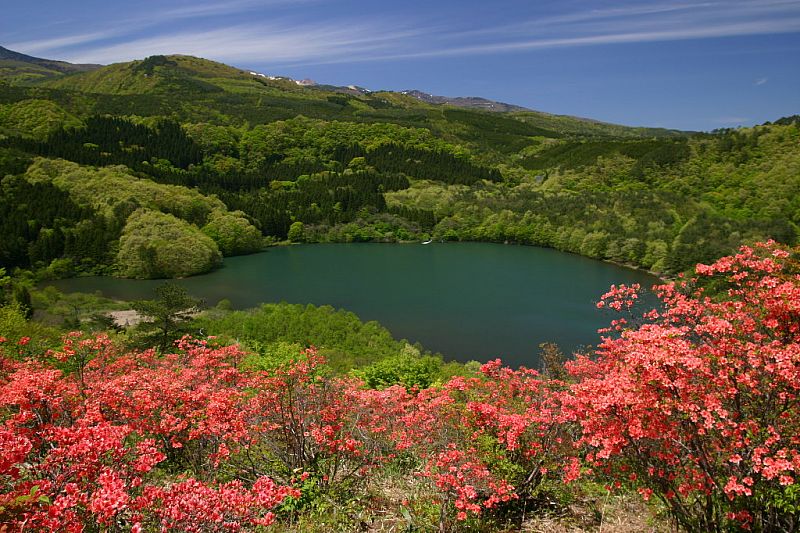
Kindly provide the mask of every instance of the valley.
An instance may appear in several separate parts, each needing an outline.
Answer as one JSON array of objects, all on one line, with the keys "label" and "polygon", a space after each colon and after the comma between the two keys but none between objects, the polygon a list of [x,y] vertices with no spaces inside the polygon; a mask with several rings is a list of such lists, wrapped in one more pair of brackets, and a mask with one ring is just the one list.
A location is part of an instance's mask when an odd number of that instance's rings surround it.
[{"label": "valley", "polygon": [[[790,115],[752,126],[701,131],[622,125],[544,111],[478,96],[441,97],[421,90],[394,91],[321,83],[187,55],[156,55],[105,65],[51,60],[0,48],[0,531],[440,531],[716,531],[794,531],[800,523],[800,379],[800,115]],[[229,6],[198,4],[163,14],[170,22],[257,8],[236,1]],[[708,8],[705,3],[644,10],[638,15]],[[68,47],[113,37],[87,33]],[[619,12],[599,10],[588,17],[613,18]]]},{"label": "valley", "polygon": [[[37,183],[36,195],[57,198],[66,193],[81,215],[70,215],[57,230],[45,219],[32,226],[20,224],[23,211],[2,218],[8,238],[0,249],[0,264],[8,268],[46,269],[54,262],[74,273],[103,273],[135,277],[173,277],[208,271],[218,262],[216,257],[256,250],[256,231],[269,243],[286,241],[294,224],[294,237],[303,242],[386,242],[436,240],[506,242],[549,247],[672,275],[735,250],[742,243],[771,238],[794,244],[799,218],[797,123],[790,119],[748,129],[703,133],[626,127],[531,111],[489,112],[431,104],[401,93],[380,92],[346,94],[282,79],[264,79],[225,65],[186,56],[155,56],[147,59],[49,78],[35,84],[0,84],[0,172],[23,177],[9,179],[0,205],[27,205],[30,183]],[[162,215],[177,217],[169,220],[177,236],[199,244],[203,227],[216,246],[206,243],[206,255],[177,270],[136,238]],[[138,209],[153,212],[142,227],[125,227],[129,215]],[[131,245],[160,264],[131,265]],[[88,230],[105,251],[80,248]],[[165,206],[143,190],[156,191],[182,205]],[[79,171],[81,183],[58,178]],[[103,189],[114,173],[115,192]],[[222,242],[221,232],[244,242]],[[91,229],[80,220],[102,221]],[[107,196],[126,188],[125,198]]]}]

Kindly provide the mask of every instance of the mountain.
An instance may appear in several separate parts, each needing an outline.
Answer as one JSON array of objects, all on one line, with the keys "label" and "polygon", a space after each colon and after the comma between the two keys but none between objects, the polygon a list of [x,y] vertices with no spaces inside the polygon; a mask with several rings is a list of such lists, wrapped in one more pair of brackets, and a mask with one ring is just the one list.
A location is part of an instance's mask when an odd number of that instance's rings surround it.
[{"label": "mountain", "polygon": [[62,61],[40,58],[16,52],[0,46],[0,80],[15,82],[32,82],[59,77],[66,74],[90,71],[101,67],[101,65],[87,64],[74,64]]},{"label": "mountain", "polygon": [[[696,134],[653,128],[635,128],[529,110],[465,107],[427,95],[310,85],[188,56],[160,56],[81,71],[4,50],[9,82],[0,83],[0,351],[4,459],[1,516],[36,529],[55,520],[159,523],[192,494],[199,503],[167,524],[174,529],[201,528],[195,517],[211,516],[250,528],[271,521],[270,503],[294,493],[283,530],[326,529],[390,528],[401,522],[425,531],[458,525],[460,509],[486,509],[465,524],[476,530],[537,529],[542,522],[519,517],[587,502],[563,522],[595,528],[596,487],[616,471],[627,484],[630,472],[644,472],[637,485],[664,488],[658,512],[677,500],[676,520],[717,530],[739,524],[708,519],[709,500],[714,517],[745,516],[756,529],[788,530],[797,523],[798,492],[781,486],[785,478],[756,481],[757,500],[743,500],[733,448],[719,448],[722,431],[690,445],[718,451],[708,476],[696,456],[680,457],[684,477],[645,476],[649,465],[675,470],[675,439],[643,442],[658,455],[631,448],[606,472],[569,492],[541,467],[580,475],[578,460],[597,449],[548,445],[574,430],[574,423],[554,425],[550,412],[571,391],[589,414],[574,422],[624,422],[627,437],[641,435],[638,418],[620,419],[619,412],[633,404],[616,386],[631,388],[642,378],[644,398],[673,395],[679,413],[657,427],[683,440],[689,414],[708,408],[710,399],[744,399],[746,410],[732,413],[733,429],[762,440],[797,433],[797,256],[769,246],[697,270],[706,274],[661,290],[665,304],[638,321],[614,320],[597,353],[581,347],[571,369],[577,382],[564,384],[563,356],[554,344],[542,344],[545,373],[485,367],[445,365],[404,341],[397,343],[375,322],[363,323],[329,307],[266,305],[248,314],[226,312],[233,304],[225,299],[192,327],[176,324],[191,300],[178,285],[156,287],[157,298],[134,305],[146,317],[161,315],[160,345],[186,330],[221,335],[212,345],[243,342],[230,350],[184,339],[174,356],[148,351],[119,356],[118,343],[151,343],[147,328],[81,342],[78,357],[48,366],[61,332],[24,320],[35,303],[37,317],[87,331],[110,326],[98,313],[111,303],[99,295],[63,296],[53,288],[28,292],[36,281],[83,274],[146,278],[183,277],[208,271],[226,258],[278,243],[432,242],[433,262],[442,241],[472,241],[547,247],[673,276],[733,253],[742,245],[771,239],[796,246],[800,232],[800,124],[794,116],[759,126]],[[575,322],[572,297],[514,282],[501,262],[479,270],[466,259],[432,281],[475,294],[503,285]],[[48,504],[63,495],[63,483],[36,482],[73,471],[105,475],[72,477],[85,505],[69,515]],[[37,427],[27,397],[45,389],[48,399],[75,407]],[[292,487],[277,487],[265,477],[238,486],[225,480],[253,477],[239,450],[245,439],[259,473],[280,480],[306,471]],[[645,308],[633,305],[634,287],[613,286],[601,305],[635,315]],[[324,441],[308,439],[310,455],[284,437],[302,425],[321,428]],[[691,492],[686,500],[665,497],[666,489],[700,479],[700,490],[715,483],[715,494]],[[113,449],[119,466],[95,453],[72,466],[60,451],[75,450]],[[425,427],[396,436],[403,422],[395,413],[432,421],[435,434],[428,440]],[[144,499],[141,513],[109,504],[106,479],[117,497]],[[154,409],[213,432],[189,432],[150,415]],[[630,488],[618,494],[624,517],[639,518],[648,507],[629,507]],[[531,261],[526,267],[529,277],[547,281],[555,273]],[[590,275],[574,284],[607,279],[602,265],[595,262]],[[207,413],[182,408],[191,393],[198,405],[215,404]],[[123,401],[100,413],[90,408],[113,396]],[[398,464],[378,452],[405,447]],[[735,497],[732,502],[721,488],[731,472]],[[534,457],[510,446],[512,438],[538,454]],[[336,284],[337,272],[307,282]],[[418,497],[411,508],[398,500],[409,492]],[[70,413],[91,413],[69,428]],[[406,476],[412,463],[428,479]],[[159,404],[145,390],[168,392]],[[747,366],[778,370],[746,375]],[[79,376],[85,354],[97,356]],[[335,505],[358,512],[330,514]],[[562,327],[545,317],[551,332]],[[715,368],[723,379],[706,379]],[[329,367],[315,367],[330,355]],[[612,379],[598,380],[604,368]]]},{"label": "mountain", "polygon": [[[355,85],[336,86],[260,73],[197,57],[181,55],[158,55],[139,60],[108,65],[79,65],[39,58],[0,48],[0,77],[14,85],[42,87],[57,90],[109,96],[96,98],[94,113],[118,114],[124,108],[151,109],[154,114],[176,114],[183,120],[194,122],[219,119],[219,112],[253,123],[290,118],[299,114],[315,118],[377,122],[386,121],[438,131],[460,131],[459,141],[487,145],[501,152],[510,153],[523,147],[530,136],[558,137],[564,135],[596,135],[612,137],[668,137],[682,134],[676,131],[657,128],[634,128],[564,115],[555,115],[478,97],[447,97],[431,95],[422,91],[371,91]],[[449,125],[453,122],[463,124],[455,129]]]},{"label": "mountain", "polygon": [[[531,136],[558,137],[565,135],[600,135],[614,137],[659,137],[681,135],[678,131],[655,128],[633,128],[563,115],[554,115],[476,97],[454,98],[437,97],[418,91],[371,91],[354,85],[342,87],[255,72],[196,57],[179,55],[159,56],[136,61],[114,64],[89,71],[44,81],[39,85],[54,89],[146,99],[160,113],[176,113],[191,122],[211,120],[219,111],[253,123],[290,118],[299,114],[313,118],[373,122],[391,122],[412,127],[422,127],[441,133],[458,131],[459,141],[489,145],[501,152],[509,153],[520,149]],[[451,127],[452,122],[461,123],[459,127]]]},{"label": "mountain", "polygon": [[[800,128],[789,118],[770,125],[705,134],[610,124],[594,120],[518,108],[485,108],[485,99],[444,99],[416,91],[370,91],[356,86],[339,87],[259,73],[192,56],[163,55],[66,74],[14,54],[16,74],[11,83],[0,83],[0,176],[4,176],[0,194],[0,268],[39,268],[65,258],[80,272],[166,273],[158,264],[138,265],[139,259],[157,260],[148,249],[133,250],[121,244],[146,243],[150,226],[164,224],[200,243],[201,233],[216,239],[220,252],[244,248],[227,242],[229,235],[261,233],[266,239],[314,242],[465,240],[535,244],[673,274],[732,252],[742,243],[771,237],[791,244],[800,230]],[[18,73],[33,67],[53,74],[35,83],[22,81]],[[214,197],[222,204],[210,210],[200,208]],[[153,197],[184,199],[157,203]],[[133,212],[143,209],[151,211],[132,218]]]},{"label": "mountain", "polygon": [[424,102],[435,105],[450,105],[456,107],[475,109],[497,112],[526,111],[530,110],[524,107],[491,100],[480,97],[450,97],[433,95],[417,90],[407,90],[400,93],[410,96]]},{"label": "mountain", "polygon": [[142,60],[113,64],[75,75],[47,81],[43,84],[48,87],[75,90],[85,92],[121,95],[132,94],[162,94],[222,92],[225,88],[214,82],[222,80],[242,82],[248,80],[255,82],[263,81],[247,72],[218,62],[181,55],[155,55]]},{"label": "mountain", "polygon": [[334,92],[345,94],[357,95],[366,95],[371,93],[374,91],[358,86],[354,85],[342,86],[338,86],[326,84],[315,84],[313,87],[319,90]]}]

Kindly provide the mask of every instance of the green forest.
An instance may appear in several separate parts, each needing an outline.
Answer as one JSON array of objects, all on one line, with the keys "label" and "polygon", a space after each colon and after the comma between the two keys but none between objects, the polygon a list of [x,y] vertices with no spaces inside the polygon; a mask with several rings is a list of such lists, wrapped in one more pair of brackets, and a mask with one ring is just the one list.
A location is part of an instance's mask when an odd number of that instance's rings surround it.
[{"label": "green forest", "polygon": [[184,56],[154,56],[146,59],[33,82],[10,77],[0,82],[0,232],[0,267],[35,271],[51,277],[87,273],[146,278],[180,277],[208,271],[226,256],[252,252],[279,242],[395,242],[429,240],[504,242],[544,246],[645,269],[670,277],[733,251],[741,244],[770,238],[794,245],[800,216],[800,127],[795,116],[751,128],[700,133],[628,127],[527,111],[499,113],[431,105],[397,93],[344,94],[327,87],[301,87],[286,79],[268,80],[215,62]]},{"label": "green forest", "polygon": [[[746,128],[699,132],[631,127],[533,111],[488,111],[425,103],[404,93],[358,91],[262,77],[219,63],[189,56],[158,56],[104,67],[28,61],[0,60],[0,494],[0,523],[36,531],[454,531],[792,531],[799,523],[800,343],[800,115]],[[171,281],[218,269],[230,257],[298,243],[473,241],[547,247],[644,270],[675,281],[658,288],[659,310],[633,316],[639,286],[612,286],[595,307],[624,312],[593,346],[566,355],[553,343],[539,344],[536,368],[507,368],[500,362],[453,362],[345,309],[281,302],[239,311],[228,299],[205,303]],[[88,275],[160,280],[150,299],[125,302],[87,293],[64,293],[44,281]]]}]

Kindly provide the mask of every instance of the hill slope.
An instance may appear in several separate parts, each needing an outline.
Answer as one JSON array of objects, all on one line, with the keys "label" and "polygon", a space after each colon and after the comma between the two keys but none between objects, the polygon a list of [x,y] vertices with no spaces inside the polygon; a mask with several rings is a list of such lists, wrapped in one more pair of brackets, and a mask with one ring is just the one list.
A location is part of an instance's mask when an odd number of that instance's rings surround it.
[{"label": "hill slope", "polygon": [[[338,241],[473,240],[541,245],[672,274],[733,251],[740,243],[769,238],[795,243],[800,223],[799,126],[790,119],[754,128],[706,134],[629,127],[533,111],[492,112],[423,101],[409,94],[300,84],[189,56],[157,56],[68,75],[32,86],[0,84],[0,175],[14,174],[0,198],[5,213],[15,213],[15,204],[32,204],[44,185],[30,182],[26,169],[37,156],[97,167],[124,165],[126,177],[190,189],[204,197],[218,199],[230,213],[221,223],[193,213],[202,203],[178,214],[173,207],[155,206],[162,215],[185,217],[198,229],[209,225],[221,251],[240,229],[248,232],[247,246],[234,249],[253,249],[252,227],[269,240]],[[100,209],[77,201],[63,229],[56,229],[57,208],[46,225],[22,224],[33,215],[24,210],[9,218],[4,267],[44,268],[53,259],[67,258],[82,269],[108,268],[108,256],[74,244],[83,222],[93,217],[80,209]],[[116,199],[103,242],[118,248],[127,217],[145,204],[134,196]],[[87,183],[69,191],[73,200],[92,196]],[[139,226],[168,220],[150,215],[136,219]],[[52,208],[59,206],[61,192],[50,191]],[[57,173],[76,173],[59,163]]]},{"label": "hill slope", "polygon": [[[154,96],[189,95],[216,100],[217,105],[227,105],[237,101],[250,101],[254,107],[293,108],[305,115],[317,118],[336,118],[391,122],[430,127],[446,113],[445,120],[469,123],[497,121],[486,128],[492,131],[510,133],[515,129],[526,135],[556,136],[563,132],[615,136],[664,136],[680,134],[672,130],[636,128],[608,124],[575,117],[551,115],[480,98],[454,98],[438,97],[417,91],[407,92],[371,91],[321,85],[304,86],[288,78],[263,76],[208,60],[188,56],[151,56],[145,60],[111,65],[93,71],[49,81],[45,85],[53,88],[112,95],[150,95]],[[519,112],[508,120],[501,118],[488,118],[481,111]],[[463,110],[466,114],[457,115],[457,109]],[[280,99],[271,103],[270,98]]]},{"label": "hill slope", "polygon": [[15,82],[32,82],[59,77],[65,74],[88,71],[96,69],[101,65],[85,64],[74,64],[66,62],[35,57],[10,50],[0,46],[0,80]]},{"label": "hill slope", "polygon": [[426,103],[441,105],[451,105],[455,107],[460,107],[474,109],[480,109],[488,111],[504,112],[515,111],[528,111],[528,109],[523,107],[487,99],[480,97],[449,97],[433,95],[417,90],[410,90],[400,92],[406,94]]}]

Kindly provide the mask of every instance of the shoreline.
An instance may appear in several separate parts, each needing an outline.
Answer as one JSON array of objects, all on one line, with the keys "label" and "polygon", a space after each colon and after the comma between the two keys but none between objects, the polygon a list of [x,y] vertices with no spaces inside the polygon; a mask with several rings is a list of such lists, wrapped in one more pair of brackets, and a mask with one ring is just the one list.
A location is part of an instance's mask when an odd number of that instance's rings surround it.
[{"label": "shoreline", "polygon": [[[238,257],[244,257],[267,252],[272,248],[278,248],[302,245],[331,244],[376,244],[405,245],[424,244],[419,240],[397,241],[361,241],[357,242],[329,241],[301,242],[293,242],[286,240],[271,243],[260,250],[246,254],[241,254],[224,258],[220,265],[206,272],[199,273],[189,276],[170,278],[130,278],[111,275],[101,275],[82,272],[71,276],[45,278],[37,280],[34,285],[37,289],[49,282],[71,279],[91,277],[101,277],[122,280],[135,280],[162,281],[166,282],[193,278],[209,274],[225,267],[225,260]],[[619,262],[609,259],[596,258],[569,251],[541,245],[506,241],[502,242],[475,240],[458,240],[438,241],[434,240],[429,244],[451,244],[470,243],[528,247],[544,249],[568,254],[583,258],[587,260],[596,261],[647,274],[657,278],[663,285],[676,281],[677,277],[666,277],[661,273],[639,267],[633,264]],[[34,278],[38,278],[37,273],[34,272]]]}]

